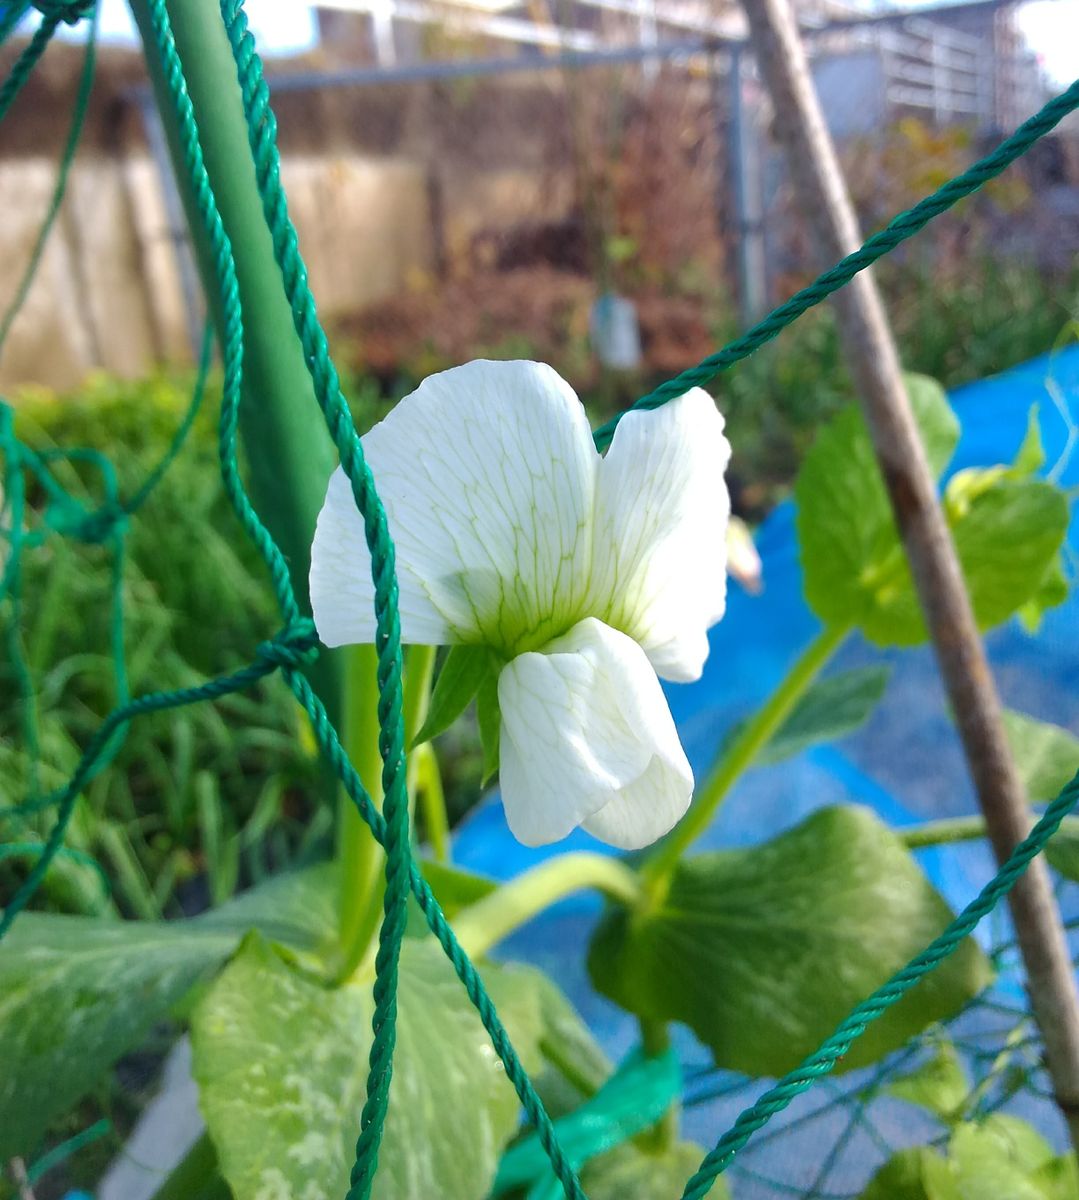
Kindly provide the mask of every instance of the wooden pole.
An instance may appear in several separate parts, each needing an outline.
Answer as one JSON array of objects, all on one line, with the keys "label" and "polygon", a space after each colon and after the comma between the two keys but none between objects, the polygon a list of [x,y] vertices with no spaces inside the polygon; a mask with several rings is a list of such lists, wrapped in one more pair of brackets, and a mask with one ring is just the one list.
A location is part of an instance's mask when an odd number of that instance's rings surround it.
[{"label": "wooden pole", "polygon": [[[950,701],[996,858],[1002,863],[1029,831],[1031,820],[1024,792],[1006,742],[999,701],[950,536],[902,382],[898,355],[876,285],[865,270],[834,297],[842,346],[855,381]],[[832,262],[856,249],[862,241],[834,147],[823,118],[789,0],[744,0],[754,50],[775,110],[775,127],[815,231],[822,258]],[[1040,1030],[1056,1101],[1067,1123],[1073,1144],[1079,1148],[1079,1003],[1065,936],[1043,862],[1036,858],[1010,894],[1011,910],[1025,967],[1032,1012]]]}]

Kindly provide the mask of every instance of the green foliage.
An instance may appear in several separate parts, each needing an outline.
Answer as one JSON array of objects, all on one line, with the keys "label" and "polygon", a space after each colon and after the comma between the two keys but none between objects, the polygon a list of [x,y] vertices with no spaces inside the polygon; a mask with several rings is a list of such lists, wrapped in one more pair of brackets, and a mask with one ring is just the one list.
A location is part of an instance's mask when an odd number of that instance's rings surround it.
[{"label": "green foliage", "polygon": [[[843,411],[821,433],[805,461],[794,491],[798,502],[797,526],[807,602],[827,624],[853,625],[879,646],[919,645],[927,636],[910,573],[861,411],[853,408]],[[1028,475],[1036,454],[1029,436],[1020,450],[1021,467],[961,471],[945,489],[945,509],[979,626],[986,630],[1021,610],[1031,619],[1031,603],[1039,610],[1058,599],[1059,554],[1069,521],[1065,494],[1053,484]],[[942,390],[934,381],[911,376],[907,388],[931,468],[938,475],[948,463],[958,439],[959,426]]]},{"label": "green foliage", "polygon": [[860,1200],[988,1200],[1063,1200],[1074,1195],[1078,1177],[1074,1154],[1058,1157],[1046,1141],[1026,1122],[1012,1116],[992,1115],[980,1121],[959,1124],[952,1131],[945,1156],[925,1146],[904,1150],[893,1156],[877,1173],[861,1195]]},{"label": "green foliage", "polygon": [[255,927],[299,951],[314,952],[327,927],[328,870],[322,868],[286,877],[209,915],[189,921],[164,923],[130,922],[27,913],[15,924],[0,955],[0,1058],[6,1066],[0,1074],[0,1159],[32,1153],[51,1119],[61,1114],[90,1089],[122,1053],[141,1044],[149,1029],[231,954],[246,929]]},{"label": "green foliage", "polygon": [[[705,1153],[702,1147],[690,1142],[678,1142],[659,1151],[645,1150],[631,1143],[625,1144],[590,1162],[582,1174],[582,1184],[590,1200],[679,1200],[686,1180],[693,1174]],[[719,1180],[709,1194],[712,1200],[727,1200],[730,1194],[724,1181]]]},{"label": "green foliage", "polygon": [[1029,411],[1027,427],[1021,444],[1013,461],[1012,470],[1021,477],[1036,474],[1045,463],[1045,453],[1040,431],[1039,414],[1039,406],[1036,402]]},{"label": "green foliage", "polygon": [[[792,1068],[830,1034],[847,1012],[922,949],[946,925],[951,913],[896,837],[866,809],[826,808],[773,840],[749,849],[714,852],[681,861],[667,889],[646,912],[609,911],[596,933],[588,960],[595,987],[630,1011],[650,1020],[683,1020],[712,1051],[717,1065],[755,1075],[778,1075]],[[953,1014],[982,989],[991,977],[988,962],[970,940],[866,1032],[843,1060],[841,1070],[877,1060],[932,1023]]]},{"label": "green foliage", "polygon": [[415,746],[444,733],[464,712],[475,699],[482,766],[481,785],[485,785],[498,773],[501,719],[497,691],[497,681],[501,663],[488,647],[468,645],[454,645],[449,648],[436,679],[426,720],[414,740]]},{"label": "green foliage", "polygon": [[[921,640],[920,619],[881,475],[861,411],[851,407],[838,415],[820,434],[806,458],[796,484],[797,527],[806,599],[812,609],[826,624],[856,624],[874,640],[901,644]],[[959,435],[959,424],[938,385],[920,379],[916,385],[908,384],[908,392],[932,468],[938,473],[951,457]]]},{"label": "green foliage", "polygon": [[811,685],[787,719],[754,760],[755,765],[771,765],[785,760],[816,744],[835,741],[855,731],[864,724],[883,695],[891,671],[887,667],[873,666],[854,669],[830,676]]},{"label": "green foliage", "polygon": [[[92,782],[79,804],[69,836],[70,845],[99,857],[112,877],[118,911],[148,919],[202,905],[204,891],[219,902],[237,886],[315,856],[331,834],[331,814],[317,805],[322,780],[308,732],[285,688],[270,682],[246,694],[132,723],[115,763]],[[239,528],[220,486],[212,396],[208,396],[182,453],[130,523],[123,593],[129,683],[133,693],[193,685],[249,660],[253,647],[276,630],[277,620],[263,567]],[[54,788],[66,780],[87,742],[116,700],[110,647],[112,568],[110,549],[55,536],[24,553],[23,643],[36,689],[35,706],[41,744],[41,787]],[[27,395],[17,403],[18,435],[41,451],[78,444],[116,455],[121,497],[133,497],[162,456],[190,401],[190,379],[160,376],[136,385],[97,377],[76,396]],[[27,798],[31,763],[6,661],[0,663],[0,792],[4,807]],[[100,499],[100,482],[87,463],[53,464],[60,483],[90,508]],[[52,906],[93,912],[96,895],[69,886],[74,872],[66,866],[46,879]],[[47,832],[52,813],[17,819],[0,811],[0,838],[24,840]],[[27,862],[0,864],[0,888],[9,895]],[[31,491],[30,506],[39,513],[44,498]]]},{"label": "green foliage", "polygon": [[498,772],[500,757],[501,712],[498,699],[497,684],[497,674],[491,670],[482,682],[477,697],[477,717],[483,757],[482,783],[486,784]]},{"label": "green foliage", "polygon": [[1044,590],[1043,581],[1053,572],[1069,521],[1068,501],[1062,490],[1049,482],[1030,478],[987,477],[984,487],[966,503],[954,504],[952,483],[945,491],[946,510],[979,626],[985,630],[1003,622],[1037,596],[1041,608],[1057,593]]},{"label": "green foliage", "polygon": [[886,1086],[886,1091],[895,1097],[929,1110],[945,1122],[953,1120],[969,1095],[970,1087],[964,1067],[953,1045],[947,1042],[937,1043],[933,1055],[911,1071],[892,1078]]},{"label": "green foliage", "polygon": [[[1005,730],[1011,752],[1029,801],[1033,804],[1046,804],[1053,800],[1079,769],[1079,738],[1061,727],[1012,710],[1005,710],[1003,716]],[[1049,843],[1050,849],[1055,843],[1055,839]]]},{"label": "green foliage", "polygon": [[947,1169],[944,1159],[935,1151],[926,1146],[901,1150],[891,1157],[875,1174],[861,1195],[859,1200],[934,1200],[928,1189],[927,1179],[941,1177]]},{"label": "green foliage", "polygon": [[[1048,276],[1031,266],[1015,264],[1005,268],[989,260],[964,262],[962,275],[942,283],[934,261],[901,266],[887,260],[877,267],[903,364],[910,370],[936,379],[948,388],[990,376],[1051,350],[1073,305],[1079,278],[1073,269],[1064,278]],[[776,340],[720,378],[718,395],[728,421],[728,435],[738,451],[733,470],[747,485],[744,500],[755,511],[766,512],[772,500],[783,495],[821,426],[858,398],[839,345],[833,313],[821,307],[809,313]],[[715,328],[714,342],[721,345],[742,332],[725,312]]]},{"label": "green foliage", "polygon": [[611,1074],[611,1064],[580,1017],[561,991],[548,976],[536,972],[536,984],[543,1023],[543,1030],[540,1043],[545,1062],[543,1071],[537,1080],[537,1085],[550,1111],[558,1114],[571,1111],[585,1099],[595,1094]]},{"label": "green foliage", "polygon": [[447,864],[434,861],[423,861],[422,866],[423,874],[445,915],[452,918],[456,913],[496,891],[499,885],[495,880]]},{"label": "green foliage", "polygon": [[[225,1176],[237,1200],[251,1200],[270,1191],[333,1200],[346,1192],[355,1152],[356,1123],[363,1101],[373,1005],[369,982],[351,982],[331,990],[287,965],[258,934],[252,934],[203,998],[193,1017],[194,1074],[200,1087],[200,1103]],[[394,1200],[426,1195],[483,1196],[493,1178],[500,1150],[517,1128],[518,1101],[497,1059],[490,1053],[488,1036],[437,943],[408,939],[402,950],[395,1089],[410,1102],[391,1106],[380,1153],[379,1196]],[[541,1019],[529,973],[490,969],[484,979],[527,1067],[538,1066]],[[444,1104],[450,1094],[468,1096],[468,1103],[454,1106],[452,1121]]]},{"label": "green foliage", "polygon": [[435,681],[427,717],[414,740],[414,745],[428,741],[446,730],[466,709],[491,671],[490,651],[484,646],[455,645],[449,648]]}]

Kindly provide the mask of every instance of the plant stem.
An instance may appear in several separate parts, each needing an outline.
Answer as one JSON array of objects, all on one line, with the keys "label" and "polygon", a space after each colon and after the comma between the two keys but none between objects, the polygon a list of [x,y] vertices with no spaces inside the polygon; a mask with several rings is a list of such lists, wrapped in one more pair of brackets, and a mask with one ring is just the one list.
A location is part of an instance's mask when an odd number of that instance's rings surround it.
[{"label": "plant stem", "polygon": [[907,829],[901,829],[896,831],[899,838],[909,850],[981,839],[986,836],[986,825],[983,817],[975,815],[936,820]]},{"label": "plant stem", "polygon": [[[911,850],[927,847],[982,839],[987,836],[987,826],[984,816],[972,815],[933,821],[910,828],[897,830],[897,834],[906,847]],[[1079,817],[1065,817],[1061,827],[1075,832],[1079,831]]]},{"label": "plant stem", "polygon": [[[333,975],[338,982],[348,978],[363,958],[381,915],[383,852],[351,802],[345,797],[339,807],[337,856],[340,866],[340,891],[339,960]],[[379,724],[378,719],[377,656],[373,645],[350,646],[345,650],[346,673],[342,718],[342,743],[374,805],[381,810],[383,800],[381,759],[378,743]]]},{"label": "plant stem", "polygon": [[[634,1139],[638,1147],[648,1153],[660,1154],[670,1149],[677,1140],[679,1124],[680,1104],[676,1098],[657,1122]],[[648,1057],[656,1057],[665,1053],[670,1047],[669,1027],[665,1021],[642,1017],[640,1023],[643,1050]]]},{"label": "plant stem", "polygon": [[[423,743],[412,750],[409,762],[408,782],[410,798],[414,806],[418,794],[424,817],[425,831],[437,862],[449,862],[449,829],[440,769],[436,753],[431,743]],[[409,649],[405,681],[404,712],[406,744],[409,748],[426,720],[429,709],[436,653],[435,647],[417,645]]]},{"label": "plant stem", "polygon": [[645,861],[644,874],[653,887],[666,879],[686,850],[711,824],[718,808],[738,778],[751,766],[756,757],[780,728],[828,660],[847,636],[849,628],[843,625],[825,628],[801,655],[773,693],[724,751],[708,776],[685,817]]},{"label": "plant stem", "polygon": [[[338,857],[340,864],[340,957],[334,975],[338,983],[351,976],[364,959],[382,916],[384,853],[347,797],[339,808]],[[346,652],[347,671],[342,728],[344,746],[374,804],[381,809],[383,797],[378,715],[377,658],[373,645],[349,647]],[[421,728],[428,709],[435,651],[433,647],[413,646],[408,652],[403,683],[403,708],[406,746]],[[409,764],[409,791],[414,794],[417,768],[414,755]]]},{"label": "plant stem", "polygon": [[426,743],[413,750],[413,759],[416,769],[416,788],[424,819],[424,829],[436,862],[449,863],[451,859],[449,828],[440,768],[435,750],[430,743]]},{"label": "plant stem", "polygon": [[574,852],[557,857],[532,869],[466,909],[452,922],[457,938],[471,958],[480,956],[527,921],[553,904],[576,891],[593,888],[618,903],[631,908],[638,906],[643,897],[640,881],[636,873],[620,859],[589,852]]},{"label": "plant stem", "polygon": [[413,645],[407,649],[406,676],[403,685],[403,715],[406,743],[409,748],[416,735],[422,727],[428,715],[436,653],[436,646]]}]

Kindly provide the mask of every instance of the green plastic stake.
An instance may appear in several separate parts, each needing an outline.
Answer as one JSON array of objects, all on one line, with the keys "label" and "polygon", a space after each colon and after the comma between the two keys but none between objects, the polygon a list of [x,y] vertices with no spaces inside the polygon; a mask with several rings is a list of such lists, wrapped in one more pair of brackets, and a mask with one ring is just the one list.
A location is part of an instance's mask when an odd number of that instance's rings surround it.
[{"label": "green plastic stake", "polygon": [[[189,92],[199,123],[202,152],[235,260],[244,320],[244,387],[239,426],[249,465],[249,489],[258,512],[287,557],[294,591],[307,613],[309,554],[315,523],[337,455],[323,423],[310,417],[316,410],[312,387],[274,257],[271,236],[264,221],[234,63],[217,0],[169,0],[168,9]],[[220,331],[221,305],[186,170],[179,164],[176,123],[154,47],[146,0],[129,0],[144,43],[148,65],[211,310]],[[312,681],[335,721],[338,715],[341,667],[336,655],[324,652],[311,672]]]}]

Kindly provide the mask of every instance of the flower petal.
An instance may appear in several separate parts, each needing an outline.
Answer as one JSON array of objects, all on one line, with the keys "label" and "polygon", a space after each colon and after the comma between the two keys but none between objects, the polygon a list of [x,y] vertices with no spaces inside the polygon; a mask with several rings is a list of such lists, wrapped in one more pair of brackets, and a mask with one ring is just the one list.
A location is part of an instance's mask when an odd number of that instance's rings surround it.
[{"label": "flower petal", "polygon": [[[429,377],[362,440],[396,547],[403,641],[434,644],[481,640],[509,654],[541,644],[568,629],[586,589],[591,548],[589,525],[599,461],[583,408],[570,387],[550,368],[538,363],[478,361]],[[311,597],[319,635],[327,645],[374,641],[374,622],[370,559],[347,479],[338,470],[331,482],[312,548]]]},{"label": "flower petal", "polygon": [[507,820],[513,834],[527,846],[559,841],[581,823],[600,839],[626,850],[648,845],[672,827],[690,805],[693,777],[657,678],[641,648],[626,635],[590,617],[540,652],[521,653],[499,675],[498,694],[502,716],[500,779]]},{"label": "flower petal", "polygon": [[731,508],[724,476],[731,450],[723,432],[723,420],[710,396],[698,387],[655,411],[630,411],[620,421],[599,472],[594,540],[593,596],[610,595],[609,622],[628,633],[642,646],[657,672],[668,680],[689,681],[699,677],[708,652],[707,629],[724,615],[726,591],[726,526]]}]

